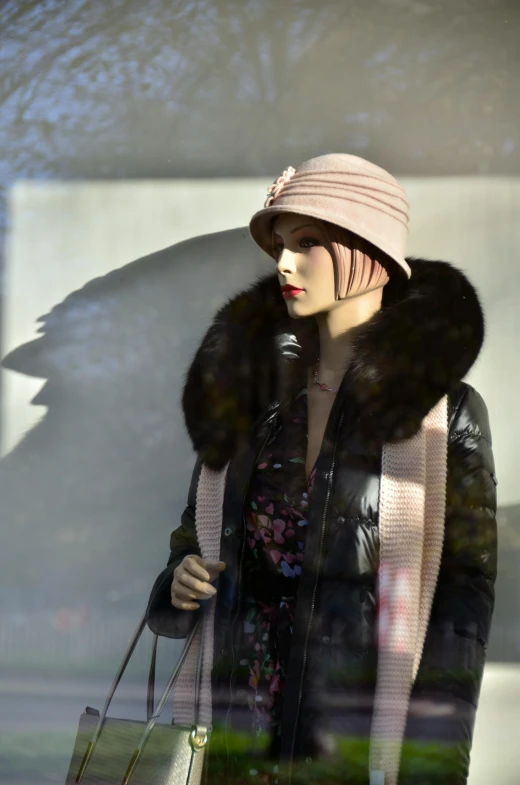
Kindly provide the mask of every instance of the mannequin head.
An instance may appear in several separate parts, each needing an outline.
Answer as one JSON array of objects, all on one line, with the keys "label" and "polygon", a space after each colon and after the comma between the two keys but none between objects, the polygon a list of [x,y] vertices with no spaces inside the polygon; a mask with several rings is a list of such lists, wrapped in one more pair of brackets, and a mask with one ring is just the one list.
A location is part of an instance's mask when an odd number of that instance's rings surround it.
[{"label": "mannequin head", "polygon": [[[410,278],[411,270],[406,260],[405,253],[409,219],[409,206],[406,194],[402,186],[389,172],[366,160],[353,155],[332,153],[313,158],[300,164],[296,169],[288,167],[268,189],[269,195],[262,209],[258,210],[250,220],[249,228],[252,239],[268,254],[272,256],[272,241],[273,221],[288,214],[310,217],[323,222],[333,230],[343,229],[357,243],[359,238],[363,238],[373,248],[368,253],[384,266],[387,259],[393,260],[392,271]],[[338,266],[338,296],[342,298],[341,287],[345,285]],[[349,246],[350,241],[341,241],[340,246]],[[333,245],[336,238],[330,237]]]},{"label": "mannequin head", "polygon": [[324,221],[299,214],[281,214],[274,220],[272,234],[272,255],[275,260],[280,284],[291,284],[305,291],[286,300],[289,315],[295,319],[332,311],[345,305],[345,301],[360,297],[382,289],[389,279],[387,269],[389,265],[384,253],[378,251],[373,245],[347,230]]}]

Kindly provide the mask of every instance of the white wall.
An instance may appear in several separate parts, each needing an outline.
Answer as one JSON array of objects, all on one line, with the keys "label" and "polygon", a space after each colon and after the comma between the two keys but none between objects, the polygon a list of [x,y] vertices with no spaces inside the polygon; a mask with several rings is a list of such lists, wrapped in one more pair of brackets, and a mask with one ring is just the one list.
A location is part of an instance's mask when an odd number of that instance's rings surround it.
[{"label": "white wall", "polygon": [[493,663],[485,667],[483,682],[473,740],[469,781],[467,785],[488,785],[492,783],[499,785],[517,785],[520,766],[520,751],[517,740],[520,726],[520,669],[515,665]]}]

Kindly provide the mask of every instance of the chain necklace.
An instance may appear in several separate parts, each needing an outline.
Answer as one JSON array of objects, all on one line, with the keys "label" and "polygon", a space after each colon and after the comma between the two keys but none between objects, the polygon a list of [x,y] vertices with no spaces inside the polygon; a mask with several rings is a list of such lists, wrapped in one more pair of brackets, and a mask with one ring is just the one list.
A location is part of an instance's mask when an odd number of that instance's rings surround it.
[{"label": "chain necklace", "polygon": [[329,387],[325,384],[319,381],[318,375],[319,357],[315,367],[314,376],[314,380],[313,384],[319,386],[320,390],[324,391],[328,391],[333,393],[337,393],[339,388],[335,390]]}]

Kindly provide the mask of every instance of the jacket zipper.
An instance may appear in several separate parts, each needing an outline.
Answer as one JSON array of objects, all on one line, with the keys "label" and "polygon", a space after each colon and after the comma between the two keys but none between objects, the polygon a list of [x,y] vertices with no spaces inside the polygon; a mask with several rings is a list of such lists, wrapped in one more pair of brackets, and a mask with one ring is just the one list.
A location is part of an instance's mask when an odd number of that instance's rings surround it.
[{"label": "jacket zipper", "polygon": [[247,481],[242,499],[242,542],[239,567],[238,582],[238,586],[237,609],[231,627],[231,641],[232,663],[231,673],[229,683],[229,702],[224,725],[224,733],[226,746],[228,781],[229,779],[229,751],[227,730],[232,701],[233,681],[235,666],[234,633],[236,622],[240,613],[241,605],[243,556],[244,556],[246,537],[245,504],[250,485],[252,474],[258,457],[263,451],[269,439],[273,428],[273,424],[276,419],[277,412],[273,416],[269,425],[268,432],[261,446],[255,455],[252,468]]},{"label": "jacket zipper", "polygon": [[[318,562],[318,567],[312,597],[308,624],[305,639],[303,658],[298,699],[293,728],[293,735],[289,762],[288,781],[288,785],[291,785],[293,763],[299,716],[303,692],[303,687],[307,657],[307,651],[309,639],[315,608],[317,589],[323,558],[323,548],[325,536],[325,526],[332,486],[335,464],[335,460],[337,444],[337,436],[334,442],[332,461],[328,481],[327,493],[323,512],[320,539]],[[342,412],[336,433],[337,435],[340,431],[344,415]]]}]

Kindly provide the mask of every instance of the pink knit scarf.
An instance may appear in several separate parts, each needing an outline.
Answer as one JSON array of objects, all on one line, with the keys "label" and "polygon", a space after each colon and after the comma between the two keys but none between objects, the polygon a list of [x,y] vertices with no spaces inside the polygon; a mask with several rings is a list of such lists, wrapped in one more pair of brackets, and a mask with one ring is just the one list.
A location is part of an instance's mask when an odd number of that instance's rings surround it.
[{"label": "pink knit scarf", "polygon": [[370,785],[397,785],[403,737],[407,718],[410,693],[418,671],[438,577],[443,544],[446,500],[447,450],[448,416],[446,396],[427,415],[418,434],[404,442],[385,445],[383,450],[379,513],[380,559],[379,585],[378,668],[370,747]]},{"label": "pink knit scarf", "polygon": [[[443,544],[446,494],[448,416],[446,396],[426,415],[418,435],[397,444],[388,444],[383,447],[379,515],[380,552],[378,636],[379,655],[370,745],[370,785],[397,785],[403,739],[411,691],[420,663],[439,571]],[[196,507],[196,529],[202,557],[213,560],[220,559],[220,536],[222,524],[222,506],[228,465],[219,473],[203,466],[198,483]],[[193,690],[198,650],[201,641],[200,630],[196,635],[174,689],[174,720],[181,725],[191,725],[194,720]],[[200,721],[211,728],[211,672],[213,661],[215,598],[212,598],[204,631]]]}]

